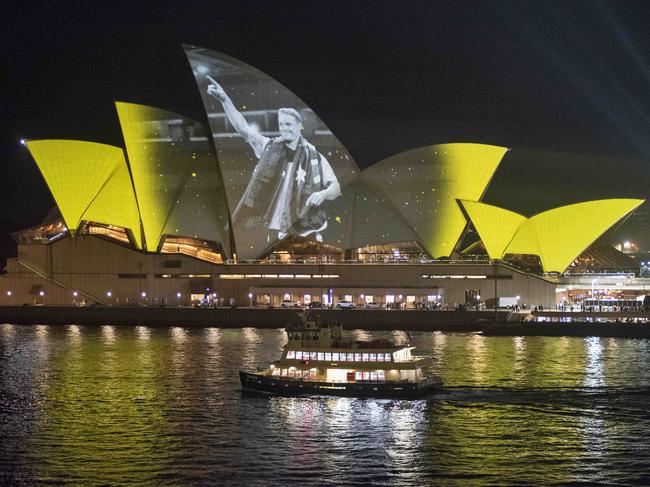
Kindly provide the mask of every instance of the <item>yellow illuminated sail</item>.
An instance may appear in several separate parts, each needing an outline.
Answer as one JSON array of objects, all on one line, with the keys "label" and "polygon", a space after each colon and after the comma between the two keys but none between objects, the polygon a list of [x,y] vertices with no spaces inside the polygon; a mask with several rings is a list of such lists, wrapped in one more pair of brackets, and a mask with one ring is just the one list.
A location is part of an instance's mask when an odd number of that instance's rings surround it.
[{"label": "yellow illuminated sail", "polygon": [[137,247],[142,248],[140,225],[140,219],[131,179],[124,158],[121,163],[115,169],[81,218],[83,220],[123,227],[131,230]]},{"label": "yellow illuminated sail", "polygon": [[562,272],[586,249],[599,237],[619,220],[643,203],[642,199],[607,199],[591,201],[559,207],[533,216],[521,225],[504,252],[510,254],[532,254],[539,255],[545,272]]},{"label": "yellow illuminated sail", "polygon": [[484,192],[507,149],[502,147],[465,143],[456,143],[423,147],[395,155],[372,166],[362,172],[363,181],[377,193],[384,196],[411,227],[423,246],[433,258],[451,255],[467,223],[457,203],[456,199],[479,200]]},{"label": "yellow illuminated sail", "polygon": [[[89,219],[86,214],[89,210],[95,221],[130,228],[136,236],[139,232],[139,221],[131,184],[128,175],[123,150],[117,147],[92,142],[69,140],[32,140],[25,143],[43,175],[60,211],[68,229],[74,232],[82,219]],[[119,187],[114,187],[114,183],[108,184],[117,174],[121,174]],[[101,193],[105,193],[98,200],[105,203],[91,210]],[[107,187],[113,188],[106,193]]]},{"label": "yellow illuminated sail", "polygon": [[526,221],[526,217],[511,211],[487,204],[474,201],[461,200],[460,202],[467,213],[487,251],[490,259],[501,259],[506,248],[512,239],[520,225]]},{"label": "yellow illuminated sail", "polygon": [[204,132],[203,127],[194,120],[159,108],[120,102],[116,106],[125,142],[144,232],[146,248],[151,251],[157,250],[164,236],[200,238],[219,242],[226,253],[230,254],[230,239],[228,235],[228,209],[225,198],[225,194],[217,160],[205,137],[197,137],[193,135]]}]

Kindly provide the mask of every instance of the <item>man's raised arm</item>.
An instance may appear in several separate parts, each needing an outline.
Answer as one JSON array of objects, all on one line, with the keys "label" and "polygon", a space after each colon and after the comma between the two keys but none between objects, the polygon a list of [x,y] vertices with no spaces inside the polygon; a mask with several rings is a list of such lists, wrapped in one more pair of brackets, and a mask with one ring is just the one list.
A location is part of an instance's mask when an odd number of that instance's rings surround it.
[{"label": "man's raised arm", "polygon": [[258,157],[259,157],[268,139],[262,135],[257,131],[251,128],[242,114],[237,110],[232,101],[223,88],[218,82],[208,75],[207,77],[210,82],[207,91],[208,94],[218,99],[221,103],[227,118],[231,125],[235,128],[236,132],[250,144]]}]

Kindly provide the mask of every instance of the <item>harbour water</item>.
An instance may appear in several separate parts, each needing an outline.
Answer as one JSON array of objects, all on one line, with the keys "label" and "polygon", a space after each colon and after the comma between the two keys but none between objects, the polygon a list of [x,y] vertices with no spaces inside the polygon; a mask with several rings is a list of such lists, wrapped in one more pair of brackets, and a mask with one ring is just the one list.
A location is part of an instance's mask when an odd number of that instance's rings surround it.
[{"label": "harbour water", "polygon": [[[447,386],[445,393],[414,401],[314,397],[291,398],[242,395],[236,370],[257,368],[277,358],[287,338],[284,330],[109,326],[22,326],[2,324],[0,330],[0,484],[32,485],[36,483],[63,482],[72,485],[118,484],[159,485],[534,485],[592,483],[639,485],[650,483],[650,339],[538,337],[484,337],[477,334],[411,332],[411,341],[419,353],[434,357],[434,369]],[[390,338],[403,343],[409,338],[403,332],[362,332],[350,332],[359,339]]]}]

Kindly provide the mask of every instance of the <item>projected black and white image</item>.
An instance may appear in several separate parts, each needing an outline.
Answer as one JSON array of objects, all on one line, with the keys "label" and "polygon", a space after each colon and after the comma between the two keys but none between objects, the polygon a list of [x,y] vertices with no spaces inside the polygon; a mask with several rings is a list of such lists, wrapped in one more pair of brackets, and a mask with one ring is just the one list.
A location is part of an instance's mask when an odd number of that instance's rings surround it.
[{"label": "projected black and white image", "polygon": [[221,102],[228,121],[236,131],[250,146],[258,160],[243,194],[232,214],[233,226],[242,225],[246,228],[265,228],[276,233],[279,240],[291,233],[306,236],[314,234],[317,241],[323,241],[322,233],[327,227],[327,216],[322,203],[336,199],[341,195],[340,184],[328,160],[308,141],[302,136],[302,115],[294,108],[278,108],[277,119],[280,136],[268,137],[262,134],[255,125],[251,125],[236,107],[221,85],[212,77],[206,76],[210,82],[206,92]]},{"label": "projected black and white image", "polygon": [[255,259],[262,256],[278,242],[288,236],[303,237],[335,245],[339,244],[347,220],[341,204],[346,185],[358,175],[358,168],[342,144],[309,106],[280,83],[262,72],[240,61],[204,48],[186,46],[186,52],[205,107],[227,195],[238,259]]}]

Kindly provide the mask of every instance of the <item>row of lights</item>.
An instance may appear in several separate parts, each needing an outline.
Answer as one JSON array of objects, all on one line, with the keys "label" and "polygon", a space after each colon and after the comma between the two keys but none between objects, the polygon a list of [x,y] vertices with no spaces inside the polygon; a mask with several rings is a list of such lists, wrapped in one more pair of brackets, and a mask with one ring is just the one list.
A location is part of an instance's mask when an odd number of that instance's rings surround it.
[{"label": "row of lights", "polygon": [[[10,289],[6,293],[7,296],[10,297],[14,294],[13,293]],[[39,294],[42,298],[45,294],[45,293],[43,290],[39,291]],[[106,295],[110,298],[111,296],[112,298],[112,293],[111,291],[107,291]],[[73,297],[78,297],[78,293],[77,291],[73,291]],[[141,295],[144,299],[147,295],[147,292],[142,292]],[[183,296],[182,295],[179,291],[176,295],[179,299]],[[214,293],[214,297],[218,296],[216,295],[218,294]]]}]

